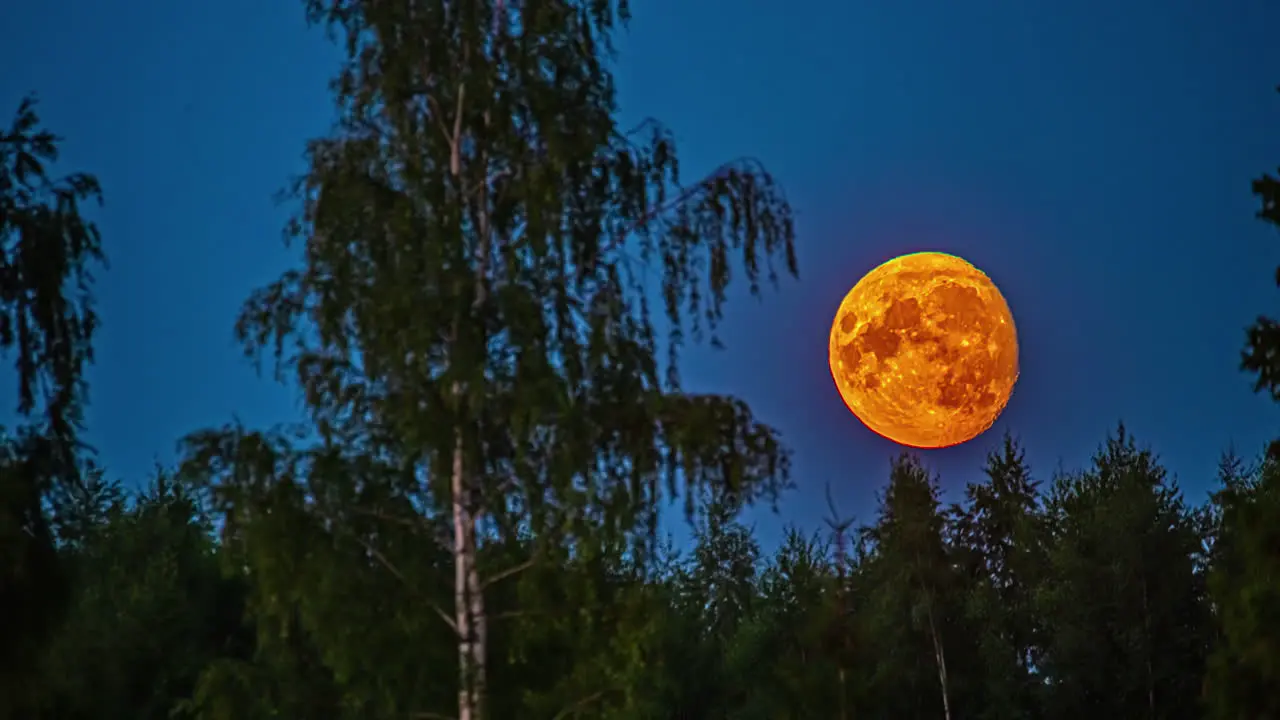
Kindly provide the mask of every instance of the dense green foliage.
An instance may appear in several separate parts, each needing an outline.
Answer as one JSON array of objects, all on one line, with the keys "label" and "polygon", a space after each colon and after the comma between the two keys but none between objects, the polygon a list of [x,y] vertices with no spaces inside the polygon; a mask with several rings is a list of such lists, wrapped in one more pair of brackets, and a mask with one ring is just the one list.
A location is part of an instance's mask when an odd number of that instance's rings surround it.
[{"label": "dense green foliage", "polygon": [[[616,127],[609,37],[629,11],[621,0],[539,2],[307,0],[307,14],[343,38],[348,59],[335,84],[339,120],[332,135],[312,142],[289,235],[305,247],[305,262],[248,299],[237,329],[250,356],[270,355],[302,390],[309,416],[303,426],[256,431],[234,425],[190,434],[182,464],[125,493],[76,441],[94,323],[89,270],[102,254],[77,202],[98,194],[92,177],[45,178],[57,146],[26,102],[0,146],[0,348],[14,354],[23,426],[0,443],[0,719],[508,718],[666,720],[1210,718],[1216,720],[1280,718],[1280,451],[1249,464],[1229,456],[1206,504],[1188,501],[1154,455],[1119,426],[1082,471],[1037,479],[1013,436],[1002,438],[958,504],[943,505],[938,479],[917,455],[892,460],[875,514],[859,524],[835,515],[823,532],[790,531],[777,549],[764,549],[739,517],[756,500],[786,501],[789,456],[778,435],[736,398],[689,394],[679,384],[678,356],[685,339],[713,338],[731,276],[756,293],[775,267],[795,275],[792,213],[775,181],[754,162],[731,163],[691,185],[681,181],[674,141],[655,121],[630,134]],[[1243,366],[1280,399],[1280,332],[1264,317],[1249,331]],[[658,507],[679,497],[695,538],[681,550],[660,541]],[[1280,226],[1280,183],[1267,176],[1255,184],[1265,220]]]},{"label": "dense green foliage", "polygon": [[80,201],[101,199],[95,178],[81,173],[51,179],[45,166],[58,160],[57,137],[41,126],[34,97],[22,100],[10,129],[0,131],[0,350],[11,357],[17,374],[17,412],[25,424],[12,433],[0,429],[0,607],[7,608],[0,616],[0,696],[19,709],[33,699],[32,662],[62,615],[69,591],[66,575],[59,562],[46,501],[76,483],[80,474],[78,431],[86,390],[82,375],[85,364],[92,360],[92,338],[96,324],[91,291],[92,269],[103,260],[96,227],[81,217]]},{"label": "dense green foliage", "polygon": [[[1205,508],[1189,507],[1153,457],[1122,428],[1106,440],[1089,469],[1039,490],[1011,437],[990,455],[986,477],[953,508],[939,505],[936,479],[911,455],[893,461],[878,513],[838,551],[833,536],[792,531],[774,553],[763,550],[732,507],[712,502],[697,516],[695,542],[685,553],[661,546],[642,563],[623,545],[585,538],[487,590],[492,618],[489,712],[495,717],[666,718],[944,718],[1070,718],[1090,714],[1109,717],[1264,718],[1275,712],[1274,686],[1276,573],[1274,485],[1280,466],[1266,459],[1253,471],[1231,459],[1219,491]],[[311,515],[291,482],[274,481],[253,501],[253,512],[272,518],[213,533],[210,523],[231,518],[196,501],[182,483],[162,475],[131,499],[96,473],[57,511],[61,562],[74,581],[69,614],[39,655],[41,717],[161,718],[176,707],[185,717],[447,717],[457,689],[452,634],[446,622],[451,559],[427,525],[415,519],[347,543],[340,528]],[[486,548],[485,565],[519,567],[540,546],[530,537]]]}]

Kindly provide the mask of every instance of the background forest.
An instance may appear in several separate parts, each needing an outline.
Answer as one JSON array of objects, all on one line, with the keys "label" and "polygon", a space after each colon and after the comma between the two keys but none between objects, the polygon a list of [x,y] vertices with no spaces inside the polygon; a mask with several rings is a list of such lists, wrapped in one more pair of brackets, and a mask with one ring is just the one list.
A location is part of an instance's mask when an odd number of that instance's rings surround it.
[{"label": "background forest", "polygon": [[[673,137],[656,120],[626,132],[616,122],[610,38],[629,13],[625,2],[392,2],[307,0],[307,16],[343,41],[348,60],[333,85],[339,118],[331,134],[308,144],[309,171],[292,188],[297,214],[288,231],[305,261],[248,299],[235,329],[249,356],[298,386],[310,420],[296,427],[191,429],[180,462],[127,493],[80,440],[95,326],[92,274],[104,264],[100,236],[80,207],[101,197],[92,175],[53,176],[58,144],[27,100],[0,139],[0,342],[15,364],[21,424],[4,435],[0,468],[0,719],[297,718],[920,719],[1280,718],[1280,453],[1223,458],[1217,488],[1205,504],[1185,498],[1154,456],[1121,425],[1104,438],[1088,467],[1047,477],[1032,473],[1014,436],[994,437],[984,476],[954,506],[942,503],[937,476],[912,453],[890,463],[876,516],[854,524],[833,505],[824,532],[791,531],[776,551],[766,553],[740,515],[750,505],[787,502],[789,454],[777,433],[734,397],[689,393],[680,386],[679,355],[686,342],[713,342],[730,279],[759,294],[796,271],[792,210],[765,167],[731,162],[703,179],[682,179]],[[1261,317],[1243,339],[1242,369],[1280,401],[1280,326]],[[674,499],[695,530],[691,547],[677,548],[660,533],[659,510]],[[1263,220],[1280,226],[1280,182],[1267,175],[1253,183]]]}]

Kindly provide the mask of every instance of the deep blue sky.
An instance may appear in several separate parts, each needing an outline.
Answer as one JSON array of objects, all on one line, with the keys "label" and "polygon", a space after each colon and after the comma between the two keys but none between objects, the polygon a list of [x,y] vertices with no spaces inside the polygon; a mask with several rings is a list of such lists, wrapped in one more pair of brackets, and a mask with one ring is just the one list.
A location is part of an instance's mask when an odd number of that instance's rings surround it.
[{"label": "deep blue sky", "polygon": [[[843,510],[867,518],[895,447],[864,428],[844,407],[828,374],[825,357],[830,317],[847,289],[868,269],[903,252],[932,249],[960,254],[987,272],[1004,291],[1020,329],[1023,371],[1012,401],[993,431],[962,447],[923,453],[949,489],[976,477],[984,455],[1006,428],[1021,436],[1038,477],[1082,466],[1119,418],[1160,455],[1194,500],[1204,496],[1220,453],[1230,442],[1250,454],[1280,430],[1280,412],[1252,391],[1237,366],[1243,326],[1276,300],[1271,271],[1280,258],[1275,233],[1255,220],[1249,180],[1280,163],[1280,47],[1273,42],[1280,6],[1266,0],[1208,4],[1197,0],[1083,0],[1067,3],[925,0],[872,1],[659,0],[639,3],[618,64],[625,123],[654,115],[675,129],[689,176],[738,155],[756,155],[781,179],[799,215],[800,279],[760,303],[735,296],[724,329],[727,351],[689,353],[685,376],[692,389],[740,393],[795,449],[798,491],[783,501],[780,517],[761,520],[768,535],[782,520],[816,528],[828,480]],[[94,171],[104,185],[108,203],[98,216],[112,267],[100,278],[102,329],[92,383],[91,439],[114,474],[131,481],[174,457],[174,440],[189,431],[239,417],[254,426],[293,417],[293,393],[256,376],[231,339],[231,325],[242,299],[292,261],[278,241],[285,213],[270,197],[300,169],[304,140],[325,131],[332,116],[325,83],[338,57],[320,32],[306,29],[299,2],[50,1],[7,4],[0,14],[6,41],[0,48],[0,108],[6,118],[25,90],[39,91],[46,123],[66,138],[63,169]]]}]

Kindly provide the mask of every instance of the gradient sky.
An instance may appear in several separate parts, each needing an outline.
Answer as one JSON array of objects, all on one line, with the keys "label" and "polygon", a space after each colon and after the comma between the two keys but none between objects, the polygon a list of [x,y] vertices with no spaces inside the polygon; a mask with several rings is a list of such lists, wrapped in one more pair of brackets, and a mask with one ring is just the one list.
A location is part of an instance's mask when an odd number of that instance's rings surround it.
[{"label": "gradient sky", "polygon": [[[1003,290],[1021,331],[1022,375],[1010,404],[991,432],[964,446],[922,453],[950,492],[978,476],[984,455],[1007,429],[1021,437],[1038,478],[1082,466],[1119,419],[1162,458],[1192,499],[1201,499],[1228,444],[1250,454],[1280,430],[1280,415],[1237,369],[1244,325],[1276,303],[1272,269],[1280,256],[1274,232],[1256,220],[1248,181],[1280,163],[1280,47],[1273,42],[1280,6],[1267,0],[1209,4],[1195,0],[1079,0],[1070,3],[931,0],[659,0],[639,3],[618,64],[625,124],[654,115],[676,131],[687,177],[742,154],[761,158],[783,183],[798,214],[800,277],[760,303],[735,293],[723,328],[727,351],[698,350],[685,356],[689,388],[739,394],[782,432],[795,452],[796,491],[759,521],[767,540],[783,521],[818,528],[828,481],[842,510],[867,520],[896,446],[868,431],[846,410],[829,376],[825,356],[829,323],[842,296],[862,274],[890,257],[927,248],[959,254],[987,272]],[[305,28],[300,3],[49,0],[0,8],[0,116],[7,118],[25,91],[39,91],[44,120],[66,139],[63,170],[93,171],[102,181],[108,202],[98,216],[111,266],[98,285],[104,326],[91,379],[90,437],[113,474],[132,482],[174,458],[174,442],[188,431],[239,418],[255,427],[295,417],[293,392],[257,377],[232,340],[231,325],[242,300],[293,262],[278,240],[286,213],[271,197],[302,165],[303,142],[327,130],[332,114],[325,84],[339,57],[320,32]]]}]

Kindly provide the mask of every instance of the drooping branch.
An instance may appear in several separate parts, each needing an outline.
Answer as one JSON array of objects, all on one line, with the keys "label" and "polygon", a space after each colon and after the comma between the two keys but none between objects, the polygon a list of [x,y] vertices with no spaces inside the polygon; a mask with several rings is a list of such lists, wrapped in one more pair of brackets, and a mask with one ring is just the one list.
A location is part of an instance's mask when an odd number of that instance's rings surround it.
[{"label": "drooping branch", "polygon": [[[354,540],[410,591],[414,590],[412,585],[401,571],[380,551],[369,542],[355,533],[349,532],[346,534]],[[458,627],[454,619],[433,601],[427,600],[426,604],[450,629],[454,634],[458,635]]]},{"label": "drooping branch", "polygon": [[10,129],[0,132],[0,350],[16,350],[13,360],[18,376],[17,411],[26,417],[40,410],[53,437],[62,445],[63,462],[70,467],[87,390],[82,374],[93,358],[92,340],[98,324],[92,290],[94,266],[106,266],[97,225],[82,216],[82,202],[102,202],[101,189],[95,177],[81,172],[51,180],[44,166],[57,161],[59,137],[41,128],[34,97],[23,98]]}]

